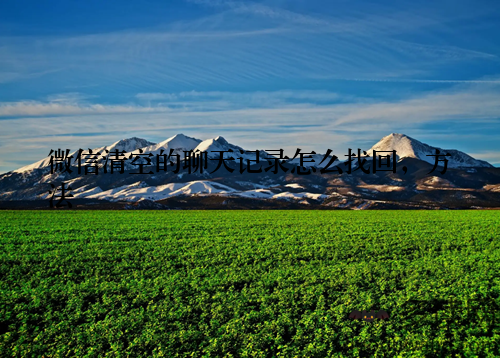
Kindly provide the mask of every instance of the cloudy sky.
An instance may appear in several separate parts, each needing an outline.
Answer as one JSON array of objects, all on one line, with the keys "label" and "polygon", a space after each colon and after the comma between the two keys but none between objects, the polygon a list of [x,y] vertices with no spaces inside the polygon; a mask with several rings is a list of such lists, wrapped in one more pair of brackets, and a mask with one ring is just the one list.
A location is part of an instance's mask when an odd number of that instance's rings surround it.
[{"label": "cloudy sky", "polygon": [[230,142],[250,150],[283,148],[294,152],[297,147],[323,153],[330,147],[339,158],[350,148],[368,149],[382,137],[393,132],[403,133],[434,146],[458,149],[500,167],[500,2],[496,0],[410,1],[294,0],[234,1],[219,0],[65,1],[0,1],[0,174],[46,157],[52,148],[78,149],[105,145],[134,135],[157,143],[177,133],[204,139],[222,135]]}]

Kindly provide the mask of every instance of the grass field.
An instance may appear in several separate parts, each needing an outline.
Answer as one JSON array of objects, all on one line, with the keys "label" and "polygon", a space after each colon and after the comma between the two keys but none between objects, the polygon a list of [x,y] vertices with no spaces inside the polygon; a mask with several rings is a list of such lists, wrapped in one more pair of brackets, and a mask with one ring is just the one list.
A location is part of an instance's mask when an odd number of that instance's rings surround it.
[{"label": "grass field", "polygon": [[[362,357],[500,357],[500,211],[56,211],[2,211],[0,215],[0,357]],[[390,315],[389,320],[369,322],[348,319],[351,310],[385,309]]]}]

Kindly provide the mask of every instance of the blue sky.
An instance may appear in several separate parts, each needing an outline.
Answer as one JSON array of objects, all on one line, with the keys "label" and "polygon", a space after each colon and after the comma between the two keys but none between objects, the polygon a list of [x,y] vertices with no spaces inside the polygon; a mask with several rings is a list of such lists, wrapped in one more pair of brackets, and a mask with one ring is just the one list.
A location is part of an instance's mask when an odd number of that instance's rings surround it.
[{"label": "blue sky", "polygon": [[0,174],[43,158],[54,148],[99,147],[134,135],[157,142],[179,133],[204,139],[222,135],[229,141],[250,150],[280,147],[294,152],[297,147],[322,153],[329,147],[340,157],[351,147],[367,149],[384,136],[393,132],[403,133],[434,146],[459,149],[498,166],[500,157],[500,1],[331,1],[301,0],[248,1],[202,0],[176,1],[4,1],[0,3]]}]

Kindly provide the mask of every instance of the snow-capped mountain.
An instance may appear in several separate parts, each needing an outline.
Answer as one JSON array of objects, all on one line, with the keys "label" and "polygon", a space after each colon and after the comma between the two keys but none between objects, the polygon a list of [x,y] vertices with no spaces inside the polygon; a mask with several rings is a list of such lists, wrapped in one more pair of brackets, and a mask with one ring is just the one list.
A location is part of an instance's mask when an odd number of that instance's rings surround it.
[{"label": "snow-capped mountain", "polygon": [[[131,152],[138,149],[154,145],[154,143],[141,138],[133,137],[132,138],[124,139],[118,141],[108,146],[104,146],[97,148],[92,149],[92,153],[104,153],[105,150],[109,151],[110,153],[117,150],[120,152],[124,151],[127,152]],[[36,169],[48,169],[50,166],[50,156],[47,157],[39,161],[29,165],[25,166],[13,171],[15,173],[25,173],[30,172]],[[77,150],[69,154],[75,158],[78,152]],[[82,158],[82,163],[84,163],[86,159]]]},{"label": "snow-capped mountain", "polygon": [[390,151],[395,150],[400,161],[403,158],[415,158],[429,163],[434,165],[435,161],[435,157],[426,155],[436,155],[436,149],[440,150],[440,155],[447,153],[451,154],[451,156],[447,156],[448,164],[448,168],[482,167],[493,167],[492,165],[484,161],[476,159],[460,151],[451,149],[444,149],[430,146],[403,134],[393,133],[384,137],[367,152],[371,157],[373,150],[380,151]]},{"label": "snow-capped mountain", "polygon": [[[393,133],[381,139],[367,153],[372,156],[373,151],[396,151],[399,166],[405,166],[408,170],[403,173],[391,171],[368,175],[359,170],[348,173],[311,171],[309,176],[296,170],[301,158],[290,160],[283,165],[290,170],[274,173],[267,161],[274,153],[260,152],[261,171],[240,171],[238,157],[255,161],[255,148],[250,148],[250,153],[220,136],[202,141],[182,134],[177,134],[157,144],[135,137],[118,141],[110,145],[93,149],[94,153],[125,151],[125,157],[129,158],[131,154],[139,154],[139,148],[145,154],[151,153],[153,164],[150,173],[137,173],[137,168],[130,164],[130,159],[126,161],[124,173],[99,171],[99,175],[81,175],[76,172],[50,174],[50,157],[14,171],[0,175],[0,204],[15,201],[29,201],[49,199],[50,183],[58,185],[63,181],[71,187],[74,200],[96,203],[111,203],[117,205],[122,202],[156,202],[162,208],[179,203],[185,207],[205,207],[221,200],[218,205],[225,205],[234,199],[253,202],[252,207],[300,207],[304,205],[355,209],[408,207],[442,207],[444,203],[461,207],[484,205],[500,207],[500,169],[457,150],[446,150],[430,146],[403,134]],[[167,170],[154,170],[155,154],[169,154],[171,149],[184,160],[184,151],[205,152],[210,159],[217,159],[223,150],[225,159],[231,156],[236,159],[236,163],[227,163],[234,171],[222,168],[215,174],[216,160],[210,160],[204,173],[186,171],[187,166],[181,164],[176,168],[184,168],[180,172],[175,170],[177,163],[169,164]],[[434,162],[434,156],[437,148],[442,154],[450,153],[448,170],[444,176],[437,171],[431,173]],[[321,165],[324,155],[315,153],[312,157],[314,163],[305,161],[304,166],[326,166],[331,158],[326,158]],[[336,166],[344,167],[344,163],[338,160],[329,168]],[[295,153],[285,153],[290,159]],[[255,201],[267,201],[256,205]]]},{"label": "snow-capped mountain", "polygon": [[[245,160],[256,160],[256,153],[245,153],[248,151],[255,151],[255,149],[250,150],[246,150],[238,146],[229,143],[226,139],[221,136],[217,136],[216,138],[208,139],[200,143],[193,151],[199,151],[201,152],[206,151],[209,158],[220,158],[218,151],[227,151],[231,150],[234,152],[224,153],[224,158],[233,157],[237,162],[239,157]],[[264,158],[268,156],[268,154],[260,149],[259,154],[260,158]]]},{"label": "snow-capped mountain", "polygon": [[195,181],[187,183],[173,183],[157,186],[149,186],[144,182],[139,182],[97,193],[90,193],[84,197],[91,199],[101,199],[112,201],[121,201],[119,200],[133,201],[144,200],[144,199],[156,201],[180,195],[209,194],[235,192],[235,190],[227,186],[215,182],[205,181]]},{"label": "snow-capped mountain", "polygon": [[[215,138],[207,139],[199,144],[195,149],[199,151],[205,151],[209,152],[209,156],[214,156],[214,154],[209,151],[226,151],[230,149],[236,152],[243,151],[243,148],[228,143],[222,136],[218,136]],[[216,152],[215,156],[219,156]]]},{"label": "snow-capped mountain", "polygon": [[212,181],[205,181],[201,180],[184,183],[173,183],[157,186],[149,186],[144,182],[138,182],[105,191],[100,190],[100,188],[88,190],[76,194],[76,197],[80,198],[106,200],[114,202],[119,201],[130,201],[134,202],[142,200],[148,200],[157,201],[182,195],[186,196],[195,195],[208,195],[215,194],[260,199],[289,199],[298,200],[306,198],[317,200],[325,199],[328,196],[321,194],[302,192],[297,193],[286,191],[280,191],[276,193],[269,189],[237,190],[228,186]]},{"label": "snow-capped mountain", "polygon": [[138,152],[136,151],[141,148],[144,153],[150,153],[154,155],[159,154],[163,149],[163,154],[169,154],[171,149],[173,149],[173,155],[178,154],[182,157],[184,155],[184,151],[188,151],[193,150],[203,141],[192,137],[185,136],[184,134],[177,134],[157,144],[153,144],[146,146],[137,148],[133,148],[132,150],[125,154],[128,158],[132,152]]}]

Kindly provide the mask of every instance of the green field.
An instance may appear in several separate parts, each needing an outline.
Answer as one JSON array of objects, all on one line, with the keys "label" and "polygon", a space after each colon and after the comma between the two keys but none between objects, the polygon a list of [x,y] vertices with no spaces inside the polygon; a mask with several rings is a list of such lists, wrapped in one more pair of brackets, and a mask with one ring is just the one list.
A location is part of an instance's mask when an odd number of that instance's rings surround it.
[{"label": "green field", "polygon": [[[0,357],[7,357],[373,357],[500,357],[500,211],[2,211],[0,215]],[[370,322],[349,320],[348,315],[352,310],[385,309],[390,315],[389,320]]]}]

